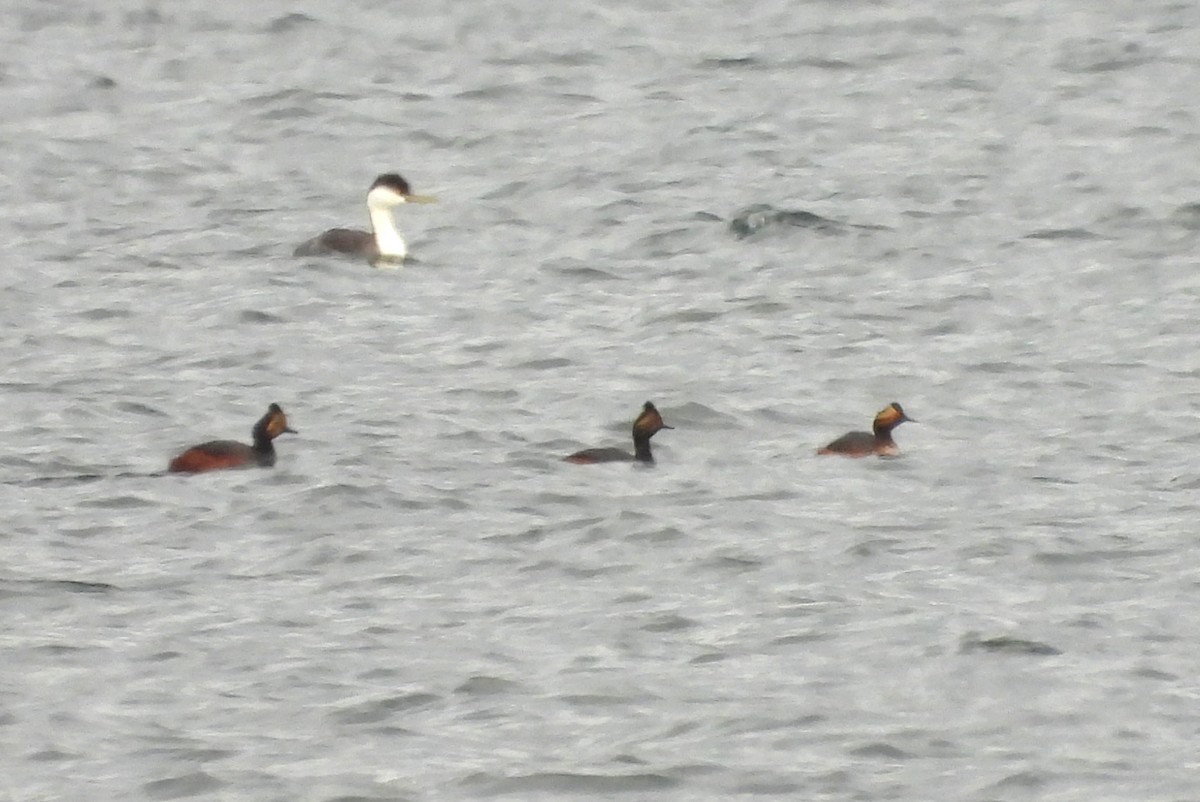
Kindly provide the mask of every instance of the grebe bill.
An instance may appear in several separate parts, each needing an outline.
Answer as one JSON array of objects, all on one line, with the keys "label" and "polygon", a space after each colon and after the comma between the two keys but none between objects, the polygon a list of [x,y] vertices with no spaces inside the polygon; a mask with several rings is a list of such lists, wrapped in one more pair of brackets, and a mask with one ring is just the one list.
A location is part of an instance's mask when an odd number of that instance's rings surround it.
[{"label": "grebe bill", "polygon": [[408,255],[406,243],[396,227],[392,211],[394,207],[406,203],[427,204],[437,202],[435,197],[412,193],[406,180],[397,173],[386,173],[376,178],[367,194],[367,205],[372,228],[370,232],[355,229],[337,228],[331,229],[299,245],[294,252],[295,257],[340,253],[365,257],[371,261],[400,262]]}]

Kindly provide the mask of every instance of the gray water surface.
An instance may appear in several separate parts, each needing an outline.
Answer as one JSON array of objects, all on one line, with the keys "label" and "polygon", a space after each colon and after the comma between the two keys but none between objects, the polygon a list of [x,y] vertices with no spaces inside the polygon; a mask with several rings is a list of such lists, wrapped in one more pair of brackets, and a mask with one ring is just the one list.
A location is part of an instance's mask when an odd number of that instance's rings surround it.
[{"label": "gray water surface", "polygon": [[[0,489],[0,800],[468,800],[472,799],[1185,800],[1198,799],[1197,464],[1200,6],[1175,2],[1032,2],[340,3],[54,3],[10,2],[0,34],[0,183],[4,184]],[[363,195],[374,175],[391,169],[440,203],[397,210],[415,259],[396,271],[333,258],[293,259],[293,246],[332,225],[366,225]],[[279,439],[276,469],[163,477],[170,455],[211,437],[244,439],[269,402],[280,402],[300,434]],[[897,429],[898,460],[816,458],[815,450],[894,400],[921,422]],[[560,457],[586,445],[627,445],[630,421],[648,398],[674,428],[655,437],[656,468],[566,465]]]}]

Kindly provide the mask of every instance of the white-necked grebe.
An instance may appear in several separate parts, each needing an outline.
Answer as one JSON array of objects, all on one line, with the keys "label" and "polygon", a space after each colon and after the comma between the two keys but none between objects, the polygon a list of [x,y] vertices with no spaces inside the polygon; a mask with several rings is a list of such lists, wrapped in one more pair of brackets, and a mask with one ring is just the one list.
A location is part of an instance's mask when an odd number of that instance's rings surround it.
[{"label": "white-necked grebe", "polygon": [[376,178],[367,195],[367,204],[372,228],[370,232],[360,230],[340,228],[331,229],[301,244],[293,254],[297,256],[306,256],[336,253],[360,256],[372,262],[401,262],[407,255],[407,245],[396,227],[392,212],[393,207],[406,203],[433,203],[435,198],[412,193],[406,180],[396,173],[387,173]]}]

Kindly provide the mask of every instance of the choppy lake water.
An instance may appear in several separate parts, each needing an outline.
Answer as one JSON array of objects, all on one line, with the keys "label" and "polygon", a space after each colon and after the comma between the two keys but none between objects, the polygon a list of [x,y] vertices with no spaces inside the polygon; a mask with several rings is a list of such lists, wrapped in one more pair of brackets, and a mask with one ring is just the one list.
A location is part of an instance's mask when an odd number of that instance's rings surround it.
[{"label": "choppy lake water", "polygon": [[[0,38],[1,180],[5,193],[0,451],[0,800],[465,800],[474,799],[1185,800],[1197,798],[1197,464],[1200,6],[1178,2],[746,3],[126,3],[10,3]],[[375,270],[351,260],[292,258],[293,246],[330,225],[365,225],[364,191],[376,173],[397,169],[439,204],[398,210],[415,259],[399,270]],[[275,470],[163,477],[171,454],[210,437],[243,439],[269,402],[280,402],[301,434],[280,439]],[[627,445],[630,420],[649,398],[675,428],[655,437],[656,468],[566,465],[560,456],[587,445]],[[813,453],[893,400],[921,422],[899,428],[900,459],[840,460]]]}]

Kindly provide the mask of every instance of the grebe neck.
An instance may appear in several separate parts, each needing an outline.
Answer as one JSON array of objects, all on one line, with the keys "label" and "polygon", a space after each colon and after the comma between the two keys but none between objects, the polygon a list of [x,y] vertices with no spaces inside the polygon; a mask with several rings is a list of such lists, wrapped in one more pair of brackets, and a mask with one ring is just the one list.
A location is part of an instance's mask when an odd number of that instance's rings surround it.
[{"label": "grebe neck", "polygon": [[635,450],[634,459],[638,461],[647,462],[654,462],[650,445],[650,437],[642,435],[635,435],[634,440]]},{"label": "grebe neck", "polygon": [[369,211],[374,239],[380,256],[395,259],[404,259],[407,253],[406,244],[396,227],[390,208],[380,205],[369,204]]},{"label": "grebe neck", "polygon": [[252,432],[253,446],[254,451],[259,454],[273,454],[274,451],[272,439],[265,426],[256,426]]}]

